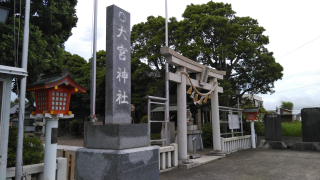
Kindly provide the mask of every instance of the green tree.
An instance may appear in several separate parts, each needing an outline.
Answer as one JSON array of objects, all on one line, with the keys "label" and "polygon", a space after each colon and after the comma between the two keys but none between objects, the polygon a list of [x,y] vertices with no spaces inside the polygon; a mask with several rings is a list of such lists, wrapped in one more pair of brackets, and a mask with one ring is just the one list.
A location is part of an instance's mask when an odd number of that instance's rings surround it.
[{"label": "green tree", "polygon": [[[63,48],[59,47],[58,40],[57,36],[51,37],[51,43],[49,44],[38,27],[34,26],[30,24],[29,42],[28,59],[28,72],[27,83],[32,83],[36,81],[38,76],[42,73],[48,73],[60,69],[61,64],[60,60]],[[19,33],[19,40],[15,43],[19,43],[18,54],[15,54],[13,46],[14,44],[14,27],[13,23],[14,19],[13,17],[9,18],[8,24],[0,23],[0,30],[1,34],[0,39],[0,47],[1,51],[0,56],[1,61],[0,64],[3,65],[20,67],[21,63],[22,55],[23,27],[23,19],[22,21],[20,30],[18,33],[18,27],[16,26],[17,37]],[[15,82],[15,86],[12,90],[16,93],[16,88],[17,82]],[[18,19],[16,19],[16,23],[18,23]],[[26,96],[29,98],[31,96]],[[14,57],[17,56],[17,59]]]},{"label": "green tree", "polygon": [[[143,113],[144,108],[147,102],[145,98],[146,95],[151,95],[155,93],[161,89],[163,89],[163,96],[165,96],[164,84],[165,76],[165,58],[161,56],[160,49],[161,47],[165,46],[165,18],[160,16],[156,17],[152,16],[147,17],[147,22],[142,22],[133,26],[131,33],[131,87],[132,85],[131,94],[131,103],[135,105],[135,120],[140,120],[144,114]],[[177,27],[178,22],[177,22],[176,18],[170,18],[168,23],[169,39],[169,44],[173,44],[175,39],[174,32]],[[172,72],[174,67],[170,67]]]},{"label": "green tree", "polygon": [[[65,52],[65,58],[63,61],[63,67],[69,69],[72,75],[76,82],[83,86],[87,88],[86,93],[74,94],[72,95],[72,99],[70,103],[70,110],[77,114],[77,117],[82,117],[90,115],[90,94],[91,88],[90,90],[91,84],[91,64],[92,58],[90,58],[88,62],[81,57],[76,54],[72,55],[68,52]],[[106,57],[105,59],[106,52],[103,50],[96,52],[96,62],[97,66],[96,67],[96,114],[104,114],[105,110],[105,65]]]},{"label": "green tree", "polygon": [[[28,58],[28,71],[27,84],[35,82],[40,74],[45,74],[55,72],[61,70],[63,55],[64,43],[72,34],[71,29],[76,26],[77,20],[75,12],[75,7],[78,0],[31,0],[29,41]],[[16,2],[16,14],[18,11],[20,5],[18,1],[9,0],[4,2],[0,2],[0,6],[2,6],[10,8],[9,18],[6,24],[0,23],[0,44],[1,54],[0,52],[1,65],[21,67],[23,36],[25,8],[25,1],[21,1],[22,10],[20,14],[21,16],[20,31],[18,27],[19,22],[18,15],[14,16],[14,2]],[[18,53],[14,53],[14,32],[16,32],[16,44]],[[27,92],[27,99],[33,102],[33,95]],[[14,82],[14,88],[12,89],[14,93],[19,82]],[[14,26],[14,21],[15,23],[15,29]]]},{"label": "green tree", "polygon": [[86,93],[72,94],[70,104],[70,111],[72,111],[74,115],[75,114],[78,119],[80,119],[90,114],[90,76],[90,64],[83,58],[76,54],[72,54],[68,52],[64,51],[64,59],[62,60],[63,64],[62,68],[68,68],[70,71],[75,81],[87,89]]},{"label": "green tree", "polygon": [[147,95],[151,95],[157,92],[159,87],[163,87],[163,83],[162,79],[157,78],[156,75],[155,71],[150,68],[149,66],[142,62],[137,58],[136,57],[131,59],[131,104],[134,104],[135,108],[135,115],[134,119],[137,121],[141,119],[143,115],[144,109],[147,103],[147,99],[145,98]]},{"label": "green tree", "polygon": [[[146,61],[149,66],[156,70],[162,75],[165,69],[165,57],[161,56],[160,49],[161,47],[165,46],[165,18],[160,16],[156,17],[152,16],[147,17],[147,22],[142,22],[133,26],[132,28],[131,35],[132,59],[137,58],[141,59]],[[170,21],[168,23],[169,29],[168,27],[169,35],[169,44],[173,44],[175,40],[174,32],[177,27],[177,22],[176,18],[170,18]]]},{"label": "green tree", "polygon": [[[67,39],[72,35],[71,29],[75,27],[78,20],[75,7],[77,4],[77,0],[31,0],[30,11],[30,22],[33,26],[37,26],[42,33],[46,36],[46,40],[51,40],[49,39],[57,35],[58,39],[58,44],[62,46]],[[1,2],[0,5],[6,7],[10,8],[9,17],[12,17],[14,13],[14,2],[16,2],[16,13],[20,12],[19,11],[20,1],[8,0],[10,1]],[[21,1],[21,18],[24,19],[25,17],[25,1]]]},{"label": "green tree", "polygon": [[293,108],[294,104],[292,102],[288,101],[281,101],[281,103],[280,107],[285,109],[292,110],[293,110]]},{"label": "green tree", "polygon": [[[247,93],[255,94],[260,93],[264,94],[269,92],[273,93],[274,82],[282,78],[282,74],[283,68],[280,64],[276,62],[272,52],[269,52],[265,46],[269,43],[269,38],[262,33],[266,30],[263,27],[259,26],[258,21],[250,17],[241,17],[235,16],[236,12],[232,10],[231,4],[217,3],[210,1],[206,4],[199,5],[189,4],[183,14],[184,19],[179,23],[179,27],[175,33],[177,39],[174,44],[179,51],[185,56],[211,67],[219,70],[226,71],[224,78],[220,83],[225,86],[223,88],[233,94],[233,90],[237,88],[243,89],[242,94]],[[231,105],[236,103],[234,98],[227,98]],[[230,87],[226,81],[232,85]]]},{"label": "green tree", "polygon": [[[217,3],[211,1],[206,4],[197,5],[192,4],[188,6],[183,14],[183,21],[177,22],[175,18],[171,18],[169,24],[169,43],[174,50],[193,60],[218,70],[226,71],[225,78],[218,83],[224,88],[224,92],[220,97],[220,105],[224,105],[231,106],[236,104],[236,98],[232,98],[235,89],[239,88],[243,89],[242,94],[247,93],[255,94],[260,93],[264,94],[269,92],[273,93],[274,82],[282,78],[283,67],[276,62],[272,52],[269,52],[265,46],[269,43],[269,38],[263,34],[265,30],[263,27],[259,26],[258,21],[249,17],[237,17],[231,7],[231,4]],[[143,60],[147,60],[149,67],[158,70],[163,77],[165,59],[160,55],[160,47],[164,46],[165,35],[164,24],[164,18],[149,16],[146,23],[140,23],[133,26],[131,39],[132,47],[132,56]],[[174,70],[170,67],[170,71]]]}]

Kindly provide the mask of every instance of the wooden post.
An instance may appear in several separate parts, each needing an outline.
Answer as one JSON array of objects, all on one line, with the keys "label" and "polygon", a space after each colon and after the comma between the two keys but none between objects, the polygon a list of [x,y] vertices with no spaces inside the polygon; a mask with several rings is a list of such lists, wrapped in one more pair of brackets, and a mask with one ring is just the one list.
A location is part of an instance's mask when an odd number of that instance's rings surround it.
[{"label": "wooden post", "polygon": [[70,160],[70,180],[74,180],[75,178],[74,179],[75,171],[75,155],[71,154],[70,157],[71,155]]},{"label": "wooden post", "polygon": [[69,159],[70,160],[69,156],[69,152],[64,150],[63,153],[63,157],[66,158],[67,158],[67,165],[66,176],[66,180],[69,180],[69,171],[70,165],[69,161],[70,163]]}]

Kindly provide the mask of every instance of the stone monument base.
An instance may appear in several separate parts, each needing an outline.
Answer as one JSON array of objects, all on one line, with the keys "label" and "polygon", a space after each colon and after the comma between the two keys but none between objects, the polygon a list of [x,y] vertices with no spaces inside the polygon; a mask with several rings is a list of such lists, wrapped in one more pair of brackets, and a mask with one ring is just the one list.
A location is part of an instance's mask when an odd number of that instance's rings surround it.
[{"label": "stone monument base", "polygon": [[273,141],[261,140],[258,146],[258,148],[274,149],[287,149],[287,145],[282,141]]},{"label": "stone monument base", "polygon": [[148,145],[149,140],[148,135],[148,124],[108,124],[104,125],[87,125],[85,128],[86,132],[85,137],[86,141],[83,146],[86,148],[99,149],[103,149],[118,150],[136,148],[149,146]]},{"label": "stone monument base", "polygon": [[302,143],[297,143],[291,146],[292,151],[293,150],[306,151],[320,151],[320,142],[300,142]]},{"label": "stone monument base", "polygon": [[150,146],[145,147],[121,150],[94,149],[83,148],[76,150],[76,156],[75,179],[80,180],[86,180],[90,179],[99,180],[141,180],[159,180],[159,148],[154,146]]}]

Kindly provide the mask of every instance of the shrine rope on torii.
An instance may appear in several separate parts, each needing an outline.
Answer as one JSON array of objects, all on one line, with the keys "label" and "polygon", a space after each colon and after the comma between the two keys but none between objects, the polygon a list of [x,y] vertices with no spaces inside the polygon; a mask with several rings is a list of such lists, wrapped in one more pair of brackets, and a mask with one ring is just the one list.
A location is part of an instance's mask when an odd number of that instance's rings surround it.
[{"label": "shrine rope on torii", "polygon": [[[186,115],[186,86],[191,86],[188,91],[190,95],[193,89],[195,94],[194,101],[200,104],[203,102],[206,103],[208,98],[212,99],[211,100],[212,118],[213,142],[213,151],[221,151],[220,129],[219,116],[219,110],[218,93],[223,93],[223,88],[219,86],[217,81],[224,78],[222,77],[227,73],[224,71],[220,71],[213,69],[189,59],[179,54],[170,48],[168,47],[162,47],[160,50],[162,55],[165,57],[168,64],[173,65],[177,67],[177,71],[175,73],[167,72],[166,79],[167,80],[178,83],[177,88],[177,119],[178,141],[178,152],[179,164],[185,163],[183,162],[188,159],[187,152],[187,136]],[[191,79],[187,73],[188,72],[196,73],[196,79]],[[210,91],[206,93],[200,93],[196,88]],[[198,100],[198,95],[201,95],[200,100]],[[209,77],[210,82],[208,83],[206,82]]]}]

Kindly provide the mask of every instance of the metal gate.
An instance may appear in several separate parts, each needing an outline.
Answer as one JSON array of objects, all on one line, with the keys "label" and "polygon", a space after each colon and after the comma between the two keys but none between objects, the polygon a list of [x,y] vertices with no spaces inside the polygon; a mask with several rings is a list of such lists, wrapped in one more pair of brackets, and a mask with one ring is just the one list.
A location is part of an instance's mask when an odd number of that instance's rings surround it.
[{"label": "metal gate", "polygon": [[[150,142],[163,141],[165,142],[165,145],[169,145],[167,143],[167,127],[168,119],[166,117],[166,113],[164,116],[164,121],[158,120],[151,120],[151,104],[163,105],[164,107],[165,113],[166,111],[166,102],[169,100],[165,98],[163,98],[152,96],[146,96],[146,97],[148,100],[148,134],[150,141]],[[155,123],[153,122],[158,122],[165,123],[165,128],[164,139],[159,139],[151,140],[151,123]],[[154,101],[155,100],[157,101]]]}]

